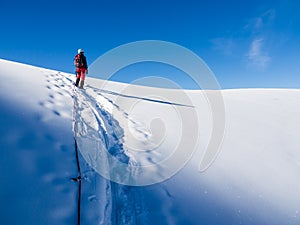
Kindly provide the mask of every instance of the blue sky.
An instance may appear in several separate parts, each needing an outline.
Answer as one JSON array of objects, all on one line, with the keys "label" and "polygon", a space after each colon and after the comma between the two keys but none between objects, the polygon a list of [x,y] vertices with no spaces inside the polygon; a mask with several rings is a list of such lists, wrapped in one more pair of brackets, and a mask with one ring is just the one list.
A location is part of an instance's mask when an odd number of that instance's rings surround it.
[{"label": "blue sky", "polygon": [[[21,1],[9,0],[2,0],[1,5],[1,15],[0,58],[22,62],[48,68],[69,72],[73,72],[73,58],[78,48],[85,48],[89,64],[109,50],[125,43],[142,40],[162,40],[176,43],[190,49],[201,57],[213,71],[222,88],[266,87],[283,88],[300,88],[300,82],[300,2],[296,0],[279,0],[223,1],[211,0],[207,1],[193,0],[131,0],[88,0],[84,1],[34,0]],[[117,76],[116,79],[124,82],[139,78],[140,73],[134,73],[134,69],[129,69],[133,74]],[[193,88],[187,80],[183,79],[181,84],[186,88]],[[179,75],[173,73],[165,76],[177,80]]]}]

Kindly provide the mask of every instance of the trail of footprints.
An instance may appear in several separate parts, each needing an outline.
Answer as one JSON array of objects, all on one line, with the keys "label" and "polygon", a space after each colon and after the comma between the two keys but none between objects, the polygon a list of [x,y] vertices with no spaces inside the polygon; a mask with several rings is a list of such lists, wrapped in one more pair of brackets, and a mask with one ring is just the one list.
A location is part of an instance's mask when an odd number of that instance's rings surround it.
[{"label": "trail of footprints", "polygon": [[56,116],[60,116],[68,118],[72,118],[72,114],[70,110],[72,107],[72,99],[71,101],[72,93],[72,79],[70,75],[66,74],[62,74],[61,72],[47,71],[41,71],[45,74],[46,80],[46,85],[45,85],[48,90],[48,94],[47,99],[44,100],[39,102],[39,105],[48,109],[52,111],[52,113]]}]

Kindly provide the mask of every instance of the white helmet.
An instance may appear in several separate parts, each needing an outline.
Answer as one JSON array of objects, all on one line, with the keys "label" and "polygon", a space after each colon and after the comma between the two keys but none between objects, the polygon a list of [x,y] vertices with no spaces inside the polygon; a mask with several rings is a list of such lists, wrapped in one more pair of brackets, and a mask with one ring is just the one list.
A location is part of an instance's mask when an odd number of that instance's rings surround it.
[{"label": "white helmet", "polygon": [[84,50],[82,49],[78,49],[78,54],[83,53],[84,53]]}]

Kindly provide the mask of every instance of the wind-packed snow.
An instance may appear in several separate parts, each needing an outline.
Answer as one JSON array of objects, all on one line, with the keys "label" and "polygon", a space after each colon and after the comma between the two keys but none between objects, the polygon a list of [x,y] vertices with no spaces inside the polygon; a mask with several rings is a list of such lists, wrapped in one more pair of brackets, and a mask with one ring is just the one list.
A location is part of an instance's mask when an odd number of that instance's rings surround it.
[{"label": "wind-packed snow", "polygon": [[1,122],[0,153],[2,179],[0,189],[1,224],[76,224],[78,216],[78,183],[70,180],[78,176],[75,151],[74,136],[78,144],[82,179],[81,186],[81,224],[188,224],[231,225],[240,224],[295,225],[300,224],[300,150],[299,146],[300,110],[300,91],[288,89],[241,89],[220,91],[224,99],[226,130],[219,154],[207,170],[200,172],[199,166],[212,134],[213,119],[209,102],[204,91],[190,91],[163,89],[131,85],[88,78],[84,90],[74,89],[72,82],[76,76],[71,74],[0,60],[0,101],[1,105],[0,118]]}]

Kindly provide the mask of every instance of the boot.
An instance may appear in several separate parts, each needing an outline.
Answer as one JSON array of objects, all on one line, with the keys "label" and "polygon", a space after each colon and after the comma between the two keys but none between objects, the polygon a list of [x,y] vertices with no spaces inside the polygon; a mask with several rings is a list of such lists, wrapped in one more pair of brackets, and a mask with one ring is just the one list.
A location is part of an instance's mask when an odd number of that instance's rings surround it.
[{"label": "boot", "polygon": [[81,78],[77,78],[76,81],[75,85],[77,88],[80,80],[80,79]]},{"label": "boot", "polygon": [[84,80],[81,80],[80,83],[80,87],[79,88],[83,89],[84,84]]}]

